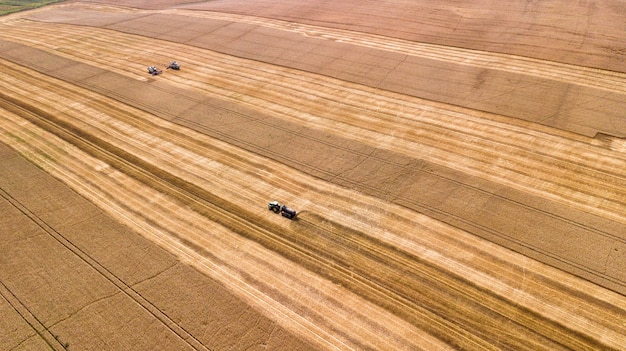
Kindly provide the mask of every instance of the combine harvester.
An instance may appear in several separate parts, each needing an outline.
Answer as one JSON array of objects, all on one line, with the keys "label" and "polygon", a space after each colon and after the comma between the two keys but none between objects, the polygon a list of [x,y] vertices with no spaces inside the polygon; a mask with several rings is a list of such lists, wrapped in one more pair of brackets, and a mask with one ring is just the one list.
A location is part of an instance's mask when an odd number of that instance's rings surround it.
[{"label": "combine harvester", "polygon": [[180,70],[180,64],[175,61],[171,63],[167,66],[166,70],[167,69]]},{"label": "combine harvester", "polygon": [[[154,76],[159,75],[163,73],[163,71],[159,69],[155,66],[148,66],[147,71],[148,69],[148,73]],[[175,61],[167,65],[166,69],[179,70],[180,70],[180,64]]]},{"label": "combine harvester", "polygon": [[296,211],[284,205],[282,205],[277,201],[273,201],[268,204],[268,208],[269,210],[275,212],[273,213],[278,213],[280,212],[282,216],[287,218],[289,219],[293,219],[296,217],[297,213]]},{"label": "combine harvester", "polygon": [[162,73],[162,70],[156,69],[158,68],[154,66],[150,66],[146,69],[148,69],[148,73],[149,73],[154,76],[158,75]]}]

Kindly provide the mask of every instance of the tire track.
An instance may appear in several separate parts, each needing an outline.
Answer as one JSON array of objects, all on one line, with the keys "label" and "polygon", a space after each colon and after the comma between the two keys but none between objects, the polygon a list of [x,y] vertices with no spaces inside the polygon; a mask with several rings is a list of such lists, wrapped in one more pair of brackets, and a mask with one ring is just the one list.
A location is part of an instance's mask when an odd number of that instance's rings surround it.
[{"label": "tire track", "polygon": [[[455,323],[470,324],[465,318],[470,318],[476,314],[467,305],[482,311],[481,325],[470,332],[477,335],[490,335],[491,340],[505,339],[505,342],[500,341],[498,346],[507,349],[532,349],[565,347],[575,349],[584,349],[598,347],[586,343],[592,341],[582,334],[571,330],[547,318],[528,310],[521,312],[514,302],[480,288],[464,278],[444,271],[439,267],[427,263],[418,257],[409,254],[398,247],[391,246],[361,232],[348,228],[317,215],[308,213],[299,219],[310,227],[300,227],[299,240],[304,241],[312,237],[317,238],[311,246],[321,250],[320,254],[335,255],[334,260],[350,267],[356,272],[382,284],[393,286],[393,290],[405,297],[409,301],[422,301],[433,311],[444,310],[451,310],[441,314],[454,317]],[[336,252],[330,252],[324,249],[330,247],[342,247]],[[507,331],[499,330],[500,326],[508,322]],[[322,234],[328,242],[325,246],[319,239]],[[353,258],[359,255],[366,256],[360,261]],[[388,270],[377,268],[382,263]],[[466,298],[472,303],[459,303]],[[413,286],[421,286],[420,290],[413,290]],[[562,344],[549,346],[552,342],[557,342]],[[455,300],[458,304],[449,304]],[[519,328],[528,330],[520,332]],[[541,339],[549,336],[550,339]]]},{"label": "tire track", "polygon": [[[67,349],[63,343],[43,324],[13,292],[8,288],[4,282],[0,281],[0,295],[13,309],[48,346],[52,350],[59,351]],[[0,189],[0,197],[4,198],[5,200],[22,212],[24,212],[19,207],[14,204],[3,189]]]}]

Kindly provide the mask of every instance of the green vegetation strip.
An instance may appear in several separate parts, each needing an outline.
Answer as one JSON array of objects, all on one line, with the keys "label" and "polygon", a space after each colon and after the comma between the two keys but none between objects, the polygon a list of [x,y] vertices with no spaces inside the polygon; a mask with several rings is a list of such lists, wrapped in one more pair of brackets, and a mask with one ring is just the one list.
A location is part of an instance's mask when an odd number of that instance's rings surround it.
[{"label": "green vegetation strip", "polygon": [[5,0],[7,1],[0,0],[0,16],[12,13],[36,8],[55,3],[61,2],[66,0]]}]

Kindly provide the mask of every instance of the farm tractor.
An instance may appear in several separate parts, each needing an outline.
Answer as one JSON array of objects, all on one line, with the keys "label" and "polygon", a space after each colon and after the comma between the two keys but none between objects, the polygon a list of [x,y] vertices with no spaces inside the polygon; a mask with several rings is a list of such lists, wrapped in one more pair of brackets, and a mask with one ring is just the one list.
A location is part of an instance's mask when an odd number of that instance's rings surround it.
[{"label": "farm tractor", "polygon": [[279,213],[284,217],[288,218],[289,219],[294,219],[296,216],[296,211],[284,205],[282,205],[277,201],[273,201],[268,203],[268,209],[273,212],[278,214]]}]

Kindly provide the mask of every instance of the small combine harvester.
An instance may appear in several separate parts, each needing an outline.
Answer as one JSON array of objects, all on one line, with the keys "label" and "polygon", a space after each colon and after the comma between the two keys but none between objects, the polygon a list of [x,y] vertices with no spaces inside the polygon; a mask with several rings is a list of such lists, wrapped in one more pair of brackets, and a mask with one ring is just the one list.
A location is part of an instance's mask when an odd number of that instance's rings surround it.
[{"label": "small combine harvester", "polygon": [[154,76],[158,75],[162,73],[162,70],[159,70],[157,67],[153,66],[149,66],[147,69],[150,74]]},{"label": "small combine harvester", "polygon": [[275,213],[279,213],[284,217],[288,218],[289,219],[294,219],[296,216],[296,211],[284,205],[282,205],[277,201],[273,201],[268,203],[268,208],[269,210],[274,212]]},{"label": "small combine harvester", "polygon": [[171,63],[167,66],[166,70],[167,69],[180,70],[180,64],[175,61]]}]

